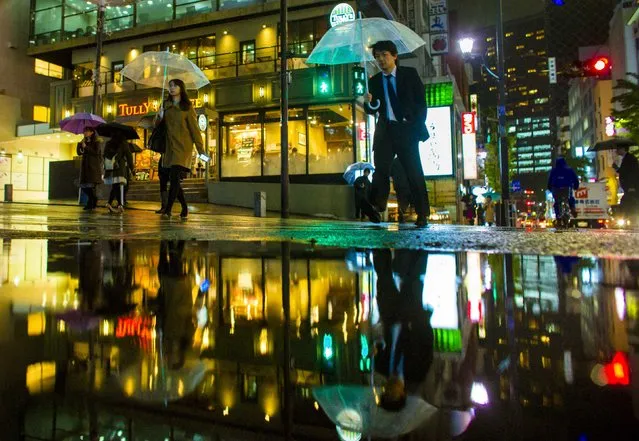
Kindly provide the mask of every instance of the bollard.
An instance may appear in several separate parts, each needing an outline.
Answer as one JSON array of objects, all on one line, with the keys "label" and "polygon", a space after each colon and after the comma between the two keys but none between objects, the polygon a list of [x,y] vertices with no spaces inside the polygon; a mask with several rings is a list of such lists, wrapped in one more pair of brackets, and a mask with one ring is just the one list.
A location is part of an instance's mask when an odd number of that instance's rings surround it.
[{"label": "bollard", "polygon": [[13,202],[13,184],[5,184],[4,189],[4,202]]},{"label": "bollard", "polygon": [[266,217],[266,192],[254,192],[254,217]]}]

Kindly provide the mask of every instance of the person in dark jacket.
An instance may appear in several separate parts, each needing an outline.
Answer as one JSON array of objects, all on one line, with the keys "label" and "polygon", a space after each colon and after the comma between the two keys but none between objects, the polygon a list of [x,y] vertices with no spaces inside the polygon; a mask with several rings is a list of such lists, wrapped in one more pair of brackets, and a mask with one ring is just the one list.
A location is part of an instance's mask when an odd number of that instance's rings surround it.
[{"label": "person in dark jacket", "polygon": [[160,186],[161,202],[161,208],[154,213],[158,214],[162,214],[161,215],[165,213],[168,200],[168,193],[170,174],[170,167],[164,167],[164,155],[161,155],[158,165],[158,174]]},{"label": "person in dark jacket", "polygon": [[354,181],[355,197],[355,215],[356,219],[364,220],[364,208],[365,204],[369,201],[371,188],[371,182],[369,178],[371,170],[367,168],[363,171],[363,175],[359,177]]},{"label": "person in dark jacket", "polygon": [[[121,213],[124,211],[123,202],[123,194],[124,186],[127,182],[127,177],[132,173],[133,167],[133,158],[127,142],[123,134],[115,132],[113,136],[106,144],[104,154],[105,184],[111,185],[111,190],[107,206],[110,212],[117,212]],[[114,208],[113,201],[118,202]]]},{"label": "person in dark jacket", "polygon": [[409,181],[400,160],[396,157],[393,161],[391,167],[391,176],[393,183],[393,187],[397,198],[398,206],[398,223],[405,223],[405,216],[410,206],[414,204],[412,200],[412,195]]},{"label": "person in dark jacket", "polygon": [[619,166],[613,165],[619,176],[619,183],[624,192],[620,204],[621,211],[627,216],[634,215],[637,207],[637,200],[639,197],[639,162],[633,154],[630,154],[628,148],[624,147],[617,149],[616,153],[621,158],[621,162]]},{"label": "person in dark jacket", "polygon": [[573,191],[579,188],[579,178],[575,172],[567,163],[564,157],[560,157],[556,159],[555,167],[550,171],[547,188],[553,193],[555,215],[558,216],[560,212],[561,197],[565,197],[567,195],[570,207],[573,217],[576,217],[575,203],[575,199],[573,195]]},{"label": "person in dark jacket", "polygon": [[84,208],[86,210],[92,210],[97,208],[98,199],[96,192],[97,185],[102,183],[102,163],[100,142],[94,129],[86,127],[84,131],[84,139],[77,144],[77,154],[82,157],[80,176],[79,181],[80,187],[87,197],[87,202]]}]

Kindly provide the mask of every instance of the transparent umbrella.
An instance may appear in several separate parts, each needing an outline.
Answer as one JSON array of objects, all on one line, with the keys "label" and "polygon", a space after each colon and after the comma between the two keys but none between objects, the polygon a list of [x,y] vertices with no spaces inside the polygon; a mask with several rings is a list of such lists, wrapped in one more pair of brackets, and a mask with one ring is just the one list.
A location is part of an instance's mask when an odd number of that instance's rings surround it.
[{"label": "transparent umbrella", "polygon": [[196,65],[183,55],[173,53],[166,51],[149,51],[141,54],[123,68],[121,72],[122,76],[129,78],[136,83],[152,87],[162,88],[166,86],[167,78],[178,78],[183,81],[188,89],[198,89],[210,83],[206,76]]},{"label": "transparent umbrella", "polygon": [[339,433],[347,432],[352,435],[354,433],[377,438],[394,438],[413,431],[426,421],[426,420],[438,410],[419,397],[408,396],[406,405],[402,410],[395,412],[386,411],[377,404],[377,396],[379,392],[374,387],[353,385],[321,386],[313,389],[313,395],[326,414],[336,426]]}]

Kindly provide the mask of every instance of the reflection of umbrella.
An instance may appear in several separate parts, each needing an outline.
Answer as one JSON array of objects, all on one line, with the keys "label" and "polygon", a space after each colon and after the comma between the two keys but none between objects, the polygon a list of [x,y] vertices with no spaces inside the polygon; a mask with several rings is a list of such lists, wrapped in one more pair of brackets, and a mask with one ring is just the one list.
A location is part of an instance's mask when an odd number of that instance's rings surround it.
[{"label": "reflection of umbrella", "polygon": [[399,54],[409,54],[426,43],[422,38],[406,26],[398,22],[379,18],[361,18],[354,21],[343,23],[332,28],[327,32],[316,46],[308,58],[306,63],[324,64],[333,65],[337,64],[358,63],[364,61],[374,61],[370,47],[378,41],[389,40],[396,44]]},{"label": "reflection of umbrella", "polygon": [[137,83],[152,87],[164,88],[167,77],[181,79],[189,89],[198,89],[209,84],[209,80],[199,68],[186,57],[176,53],[153,51],[143,52],[130,63],[125,66],[121,71],[122,76],[126,77]]},{"label": "reflection of umbrella", "polygon": [[77,331],[85,331],[94,329],[98,326],[100,318],[96,314],[84,312],[76,310],[70,310],[57,314],[56,313],[56,318],[65,322],[65,325],[71,329]]},{"label": "reflection of umbrella", "polygon": [[484,198],[489,197],[491,197],[492,201],[495,202],[500,201],[501,199],[501,193],[495,192],[487,192],[482,195]]},{"label": "reflection of umbrella", "polygon": [[624,147],[628,148],[639,145],[637,142],[629,138],[615,138],[604,141],[597,142],[594,146],[589,148],[588,151],[591,152],[601,151],[608,150],[613,150]]},{"label": "reflection of umbrella", "polygon": [[427,420],[437,409],[420,398],[411,395],[407,399],[406,405],[402,410],[395,412],[387,411],[377,405],[375,390],[368,386],[344,385],[318,387],[313,389],[313,395],[326,414],[336,426],[344,431],[354,432],[381,438],[394,438],[413,431]]},{"label": "reflection of umbrella", "polygon": [[[192,392],[203,380],[207,372],[207,367],[205,363],[199,360],[187,364],[182,368],[174,370],[167,368],[166,361],[154,360],[155,357],[143,359],[141,363],[137,363],[123,370],[119,378],[121,386],[125,394],[139,401],[154,402],[158,403],[179,400]],[[157,365],[153,362],[163,365],[156,370]],[[159,359],[161,356],[156,354]]]},{"label": "reflection of umbrella", "polygon": [[105,120],[98,116],[90,113],[78,113],[60,121],[60,128],[65,131],[75,134],[82,134],[85,128],[94,128],[106,122]]},{"label": "reflection of umbrella", "polygon": [[365,169],[369,169],[374,172],[374,167],[370,163],[366,162],[358,162],[348,166],[346,170],[343,175],[344,180],[350,185],[352,185],[357,177],[359,171],[364,171]]},{"label": "reflection of umbrella", "polygon": [[120,132],[126,137],[124,138],[130,140],[135,139],[139,139],[139,136],[135,128],[120,123],[114,122],[104,124],[97,126],[97,131],[99,135],[107,137],[112,137],[116,132]]}]

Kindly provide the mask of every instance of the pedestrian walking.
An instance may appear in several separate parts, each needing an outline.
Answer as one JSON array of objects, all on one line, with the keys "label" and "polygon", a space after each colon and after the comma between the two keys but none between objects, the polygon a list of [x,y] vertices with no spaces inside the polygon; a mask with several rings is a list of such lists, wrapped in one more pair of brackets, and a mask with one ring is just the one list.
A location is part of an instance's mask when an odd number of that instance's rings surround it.
[{"label": "pedestrian walking", "polygon": [[391,175],[393,183],[393,187],[396,195],[398,206],[398,223],[404,223],[410,205],[414,206],[409,182],[404,169],[399,158],[395,158],[392,163],[391,170]]},{"label": "pedestrian walking", "polygon": [[363,171],[363,175],[359,177],[354,181],[355,197],[355,215],[356,219],[363,220],[365,207],[369,202],[371,186],[371,182],[369,177],[371,171],[368,167]]},{"label": "pedestrian walking", "polygon": [[[123,200],[124,196],[124,186],[127,182],[127,178],[132,171],[133,167],[133,158],[124,135],[116,131],[108,142],[106,143],[104,153],[104,181],[106,185],[111,185],[111,189],[107,205],[108,210],[113,213],[122,213],[124,210]],[[114,207],[113,202],[117,203]]]},{"label": "pedestrian walking", "polygon": [[167,129],[167,148],[162,160],[164,167],[170,168],[169,175],[170,184],[168,198],[163,217],[170,218],[173,204],[177,198],[181,204],[182,209],[180,213],[181,219],[186,220],[188,216],[188,207],[181,184],[182,180],[191,172],[192,154],[194,143],[198,153],[205,155],[204,147],[196,119],[196,115],[188,96],[184,82],[179,79],[174,79],[169,82],[169,98],[165,100],[159,114],[158,124],[163,118]]},{"label": "pedestrian walking", "polygon": [[639,205],[639,162],[633,154],[630,154],[627,147],[620,147],[615,151],[619,159],[619,165],[613,163],[613,167],[619,175],[619,183],[624,193],[620,201],[620,208],[623,215],[627,218],[634,218],[638,216],[637,209]]},{"label": "pedestrian walking", "polygon": [[487,196],[485,199],[485,214],[484,212],[485,221],[488,225],[489,226],[493,226],[495,223],[495,204],[491,196]]},{"label": "pedestrian walking", "polygon": [[425,122],[427,110],[423,84],[416,70],[410,67],[397,66],[397,46],[391,41],[379,41],[372,46],[373,55],[381,71],[369,80],[369,92],[365,97],[365,111],[369,114],[378,114],[373,146],[375,169],[371,193],[371,206],[367,207],[366,214],[372,222],[378,223],[382,220],[379,212],[385,211],[390,191],[390,178],[392,161],[397,156],[403,167],[413,196],[417,216],[416,226],[421,227],[427,226],[429,211],[429,201],[418,147],[419,141],[426,141],[429,137]]},{"label": "pedestrian walking", "polygon": [[168,201],[168,193],[170,173],[170,168],[164,166],[164,155],[161,155],[158,165],[158,174],[160,185],[161,204],[161,208],[154,213],[159,214],[163,214],[166,212],[166,208]]},{"label": "pedestrian walking", "polygon": [[77,154],[82,157],[79,183],[81,190],[87,195],[87,202],[83,210],[92,210],[97,208],[98,200],[96,190],[97,185],[102,183],[102,168],[101,147],[99,139],[96,134],[95,129],[87,127],[83,131],[84,136],[83,140],[77,144]]}]

